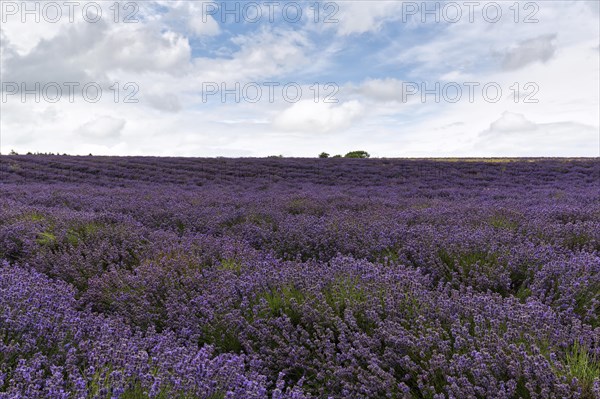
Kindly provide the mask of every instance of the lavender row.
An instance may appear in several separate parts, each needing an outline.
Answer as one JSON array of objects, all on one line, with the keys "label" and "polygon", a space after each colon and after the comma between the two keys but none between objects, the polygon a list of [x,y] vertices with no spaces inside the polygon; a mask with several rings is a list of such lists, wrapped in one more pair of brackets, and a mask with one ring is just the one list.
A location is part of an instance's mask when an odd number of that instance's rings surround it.
[{"label": "lavender row", "polygon": [[599,163],[595,160],[545,160],[498,163],[376,160],[216,160],[29,156],[3,157],[0,204],[0,312],[0,397],[129,398],[285,398],[531,398],[600,398],[600,230]]}]

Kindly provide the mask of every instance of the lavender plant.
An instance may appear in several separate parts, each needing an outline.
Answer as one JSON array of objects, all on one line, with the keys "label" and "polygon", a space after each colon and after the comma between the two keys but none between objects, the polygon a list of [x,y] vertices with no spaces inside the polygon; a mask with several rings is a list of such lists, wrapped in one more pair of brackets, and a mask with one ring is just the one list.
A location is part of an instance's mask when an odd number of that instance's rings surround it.
[{"label": "lavender plant", "polygon": [[315,398],[600,398],[600,163],[596,160],[527,160],[508,162],[446,162],[369,159],[183,159],[37,156],[4,156],[14,167],[0,169],[0,398],[128,399]]}]

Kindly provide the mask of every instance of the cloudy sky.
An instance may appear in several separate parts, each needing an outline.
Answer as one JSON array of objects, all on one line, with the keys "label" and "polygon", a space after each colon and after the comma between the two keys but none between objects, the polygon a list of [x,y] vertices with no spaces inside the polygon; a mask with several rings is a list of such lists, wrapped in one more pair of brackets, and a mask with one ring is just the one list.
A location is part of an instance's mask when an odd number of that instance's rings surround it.
[{"label": "cloudy sky", "polygon": [[114,1],[63,3],[0,0],[1,73],[0,132],[2,150],[53,152],[78,154],[189,156],[315,156],[322,151],[335,154],[363,148],[375,156],[399,157],[482,156],[600,156],[600,83],[599,6],[597,1],[447,2],[371,1],[274,2],[131,1],[114,6]]}]

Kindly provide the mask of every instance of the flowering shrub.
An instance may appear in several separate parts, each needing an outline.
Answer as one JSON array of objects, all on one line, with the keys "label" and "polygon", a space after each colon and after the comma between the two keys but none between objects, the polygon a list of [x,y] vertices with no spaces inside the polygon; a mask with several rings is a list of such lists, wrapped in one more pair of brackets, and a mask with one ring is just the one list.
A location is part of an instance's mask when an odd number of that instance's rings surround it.
[{"label": "flowering shrub", "polygon": [[9,161],[19,167],[0,170],[0,398],[126,399],[319,398],[600,398],[600,198],[597,193],[600,164],[597,160],[544,160],[502,163],[377,160],[181,159],[14,156]]}]

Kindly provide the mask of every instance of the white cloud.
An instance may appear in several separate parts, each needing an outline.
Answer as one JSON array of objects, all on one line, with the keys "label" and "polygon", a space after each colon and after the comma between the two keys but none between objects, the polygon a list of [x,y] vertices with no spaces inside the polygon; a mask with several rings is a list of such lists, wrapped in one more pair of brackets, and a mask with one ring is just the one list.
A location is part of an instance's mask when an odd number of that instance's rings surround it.
[{"label": "white cloud", "polygon": [[109,140],[110,141],[119,139],[127,120],[115,118],[110,116],[100,116],[87,122],[81,126],[75,132],[88,139],[103,141]]},{"label": "white cloud", "polygon": [[472,75],[463,73],[464,72],[456,70],[452,70],[449,72],[445,73],[441,76],[440,76],[439,80],[445,82],[460,82],[471,81],[472,79]]},{"label": "white cloud", "polygon": [[185,34],[187,31],[193,36],[199,37],[208,36],[215,36],[222,33],[217,21],[210,15],[206,15],[203,5],[209,3],[202,1],[169,0],[167,1],[158,1],[155,3],[167,10],[163,14],[157,15],[153,15],[154,18],[159,20],[162,26],[167,26],[171,29],[180,29],[179,33]]},{"label": "white cloud", "polygon": [[364,0],[362,1],[344,1],[336,3],[339,7],[339,13],[335,17],[339,22],[333,25],[337,27],[337,33],[342,36],[356,34],[361,34],[380,30],[385,23],[399,18],[401,14],[402,1],[388,1]]},{"label": "white cloud", "polygon": [[517,69],[534,62],[546,62],[556,53],[556,35],[543,35],[538,37],[537,37],[520,42],[518,45],[508,50],[504,56],[503,67],[508,70]]},{"label": "white cloud", "polygon": [[160,71],[172,74],[181,74],[189,65],[191,57],[191,50],[188,39],[180,34],[172,31],[160,32],[147,25],[142,28],[127,28],[109,31],[90,56],[94,66],[106,70],[123,69],[137,72],[152,71]]},{"label": "white cloud", "polygon": [[404,91],[403,82],[397,79],[391,78],[387,78],[385,79],[371,79],[367,80],[354,90],[355,91],[375,101],[380,102],[395,101],[400,102],[404,101],[403,96]]},{"label": "white cloud", "polygon": [[[21,104],[17,95],[2,107],[2,142],[20,152],[33,151],[108,154],[207,155],[316,155],[315,150],[338,153],[362,147],[375,155],[424,156],[545,155],[585,155],[597,150],[599,110],[598,7],[594,2],[540,2],[539,24],[514,24],[510,10],[502,22],[495,24],[461,22],[455,25],[411,23],[404,27],[399,20],[401,3],[390,1],[340,2],[339,23],[323,28],[311,27],[307,20],[300,24],[219,25],[212,17],[203,18],[197,2],[181,1],[143,2],[139,24],[113,24],[110,19],[100,23],[1,25],[2,79],[15,81],[100,82],[107,91],[110,82],[138,82],[140,104],[114,103],[108,90],[101,103],[89,104],[77,99],[75,104]],[[291,106],[279,97],[275,104],[200,103],[202,82],[241,82],[298,82],[307,94],[313,81],[324,85],[340,76],[339,105],[303,101]],[[417,94],[407,104],[402,103],[402,81],[437,82],[455,81],[496,82],[504,89],[503,99],[495,104],[483,102],[435,103],[431,96],[424,105]],[[517,81],[522,91],[525,82],[537,83],[539,104],[514,103],[511,88]],[[368,59],[370,67],[359,70],[348,55]],[[357,34],[379,32],[375,41]],[[505,10],[513,3],[502,3]],[[390,46],[380,47],[386,39]]]},{"label": "white cloud", "polygon": [[[471,75],[482,71],[489,72],[505,70],[509,71],[521,68],[537,61],[547,62],[558,56],[561,48],[572,46],[599,34],[597,12],[590,12],[589,2],[576,2],[555,1],[538,3],[539,8],[535,16],[540,22],[534,23],[514,22],[513,2],[501,2],[503,18],[498,22],[493,24],[482,21],[481,4],[475,16],[475,23],[469,23],[467,14],[456,24],[438,24],[430,23],[427,28],[438,33],[427,40],[415,40],[413,36],[398,36],[398,40],[390,40],[390,45],[378,54],[378,62],[405,68],[411,68],[411,74],[420,77],[426,75],[443,76],[457,71],[462,75]],[[531,12],[524,11],[521,3],[520,21]],[[404,32],[408,35],[413,27],[414,23],[406,25]],[[416,25],[424,29],[424,24]]]},{"label": "white cloud", "polygon": [[252,79],[277,78],[284,74],[300,71],[311,64],[312,60],[308,53],[314,49],[305,32],[276,28],[263,28],[254,33],[236,36],[232,40],[233,44],[239,46],[239,50],[227,57],[219,58],[198,58],[194,60],[194,66],[197,76],[205,82],[241,81]]},{"label": "white cloud", "polygon": [[525,132],[534,130],[537,128],[536,124],[526,119],[524,115],[516,113],[505,111],[499,119],[491,123],[490,127],[484,134],[510,133],[513,132]]},{"label": "white cloud", "polygon": [[220,29],[218,24],[212,16],[204,17],[196,15],[191,17],[190,16],[187,26],[194,35],[199,36],[214,36],[220,34]]},{"label": "white cloud", "polygon": [[[56,16],[50,12],[44,13],[42,6],[45,3],[32,1],[28,1],[19,2],[12,2],[6,1],[0,2],[0,16],[3,20],[0,24],[0,30],[5,38],[4,47],[9,43],[13,50],[18,54],[22,56],[28,53],[43,40],[50,40],[61,32],[65,27],[70,25],[68,14],[63,15],[57,22],[50,22]],[[35,6],[39,11],[37,14],[40,22],[35,22],[35,13],[25,16],[27,23],[22,23],[22,9],[35,10]],[[68,9],[61,11],[65,13]],[[45,18],[47,14],[49,18]]]},{"label": "white cloud", "polygon": [[363,108],[359,102],[355,101],[351,101],[337,105],[329,104],[321,102],[317,103],[311,100],[305,100],[295,103],[276,117],[273,122],[275,129],[286,131],[302,132],[310,134],[315,133],[326,133],[346,128],[348,127],[363,114]]},{"label": "white cloud", "polygon": [[480,139],[476,144],[479,151],[489,155],[500,156],[584,156],[593,157],[598,156],[600,141],[598,126],[592,126],[570,121],[537,124],[529,121],[522,115],[505,112],[501,118],[491,124],[489,129],[480,133]]},{"label": "white cloud", "polygon": [[3,60],[2,80],[24,82],[79,82],[83,84],[90,82],[105,82],[110,72],[133,72],[158,71],[179,76],[189,64],[191,51],[187,38],[171,31],[160,32],[143,24],[111,25],[101,21],[95,24],[75,24],[67,27],[50,39],[41,41],[25,55],[14,54]]},{"label": "white cloud", "polygon": [[178,112],[182,110],[182,106],[179,98],[176,94],[172,93],[161,93],[156,93],[146,94],[139,100],[147,103],[151,106],[159,110],[169,112]]}]

